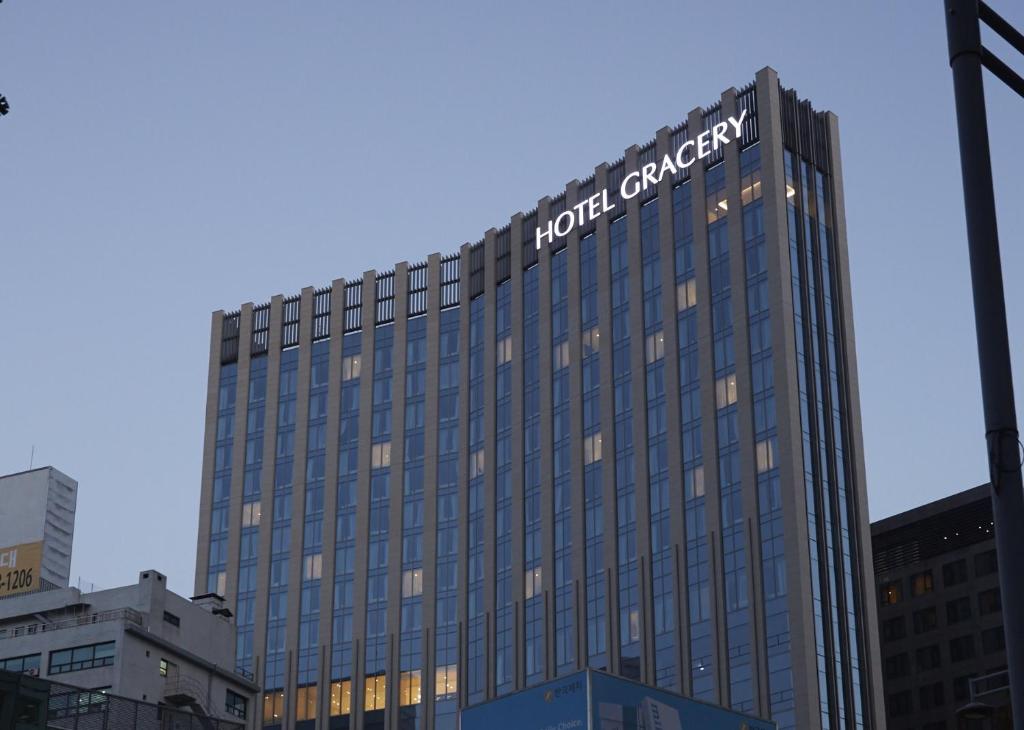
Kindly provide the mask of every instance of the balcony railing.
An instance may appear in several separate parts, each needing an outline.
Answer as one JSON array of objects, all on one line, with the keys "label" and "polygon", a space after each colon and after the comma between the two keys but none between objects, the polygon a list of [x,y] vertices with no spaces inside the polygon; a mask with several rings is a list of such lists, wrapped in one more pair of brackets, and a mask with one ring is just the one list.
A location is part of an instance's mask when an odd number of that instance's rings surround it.
[{"label": "balcony railing", "polygon": [[9,628],[0,629],[0,640],[48,632],[103,622],[116,621],[126,621],[142,627],[142,615],[136,610],[129,608],[111,610],[84,614],[49,622],[40,622],[21,625]]}]

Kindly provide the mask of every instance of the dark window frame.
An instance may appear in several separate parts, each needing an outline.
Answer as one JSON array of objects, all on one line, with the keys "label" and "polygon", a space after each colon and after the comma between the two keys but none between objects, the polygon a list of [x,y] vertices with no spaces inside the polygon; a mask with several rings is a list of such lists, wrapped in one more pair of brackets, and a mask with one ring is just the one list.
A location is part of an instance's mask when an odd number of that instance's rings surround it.
[{"label": "dark window frame", "polygon": [[[107,641],[55,650],[50,651],[48,657],[48,675],[62,674],[90,669],[113,666],[116,654],[116,641]],[[110,647],[110,654],[96,658],[96,649]],[[75,652],[83,652],[89,650],[89,658],[75,658]],[[55,664],[55,659],[63,659],[62,654],[67,653],[67,660]]]}]

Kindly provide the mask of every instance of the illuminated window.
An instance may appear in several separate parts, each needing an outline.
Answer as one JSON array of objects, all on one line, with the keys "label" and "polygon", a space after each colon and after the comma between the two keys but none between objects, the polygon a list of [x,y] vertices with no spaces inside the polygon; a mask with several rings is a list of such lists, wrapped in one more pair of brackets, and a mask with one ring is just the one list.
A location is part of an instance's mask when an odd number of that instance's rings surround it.
[{"label": "illuminated window", "polygon": [[584,452],[584,464],[588,465],[602,459],[602,434],[599,432],[588,436],[585,436],[583,440]]},{"label": "illuminated window", "polygon": [[677,307],[678,311],[682,311],[696,305],[697,299],[696,279],[692,278],[677,284]]},{"label": "illuminated window", "polygon": [[569,343],[566,341],[558,344],[553,347],[553,354],[552,358],[553,364],[553,368],[557,370],[568,366],[569,362]]},{"label": "illuminated window", "polygon": [[639,608],[634,608],[629,611],[628,618],[628,628],[630,641],[638,641],[640,637]]},{"label": "illuminated window", "polygon": [[386,675],[376,675],[374,676],[367,676],[365,680],[364,703],[364,710],[368,711],[375,710],[381,710],[385,708],[386,698]]},{"label": "illuminated window", "polygon": [[933,591],[933,573],[929,570],[911,576],[911,590],[912,596],[919,596]]},{"label": "illuminated window", "polygon": [[708,194],[706,198],[707,214],[707,223],[711,224],[726,216],[728,211],[728,205],[725,188]]},{"label": "illuminated window", "polygon": [[882,605],[892,605],[898,603],[901,599],[901,587],[899,581],[894,581],[883,585],[880,589],[880,599]]},{"label": "illuminated window", "polygon": [[310,685],[297,687],[296,706],[296,721],[311,720],[315,720],[317,716],[317,685]]},{"label": "illuminated window", "polygon": [[402,671],[400,677],[400,705],[404,706],[421,704],[421,670],[414,670],[412,671]]},{"label": "illuminated window", "polygon": [[330,712],[331,716],[339,716],[351,714],[351,679],[332,682],[330,688]]},{"label": "illuminated window", "polygon": [[599,352],[600,338],[599,327],[594,327],[582,333],[582,358]]},{"label": "illuminated window", "polygon": [[358,378],[360,376],[361,364],[361,355],[354,355],[342,359],[342,380],[346,381]]},{"label": "illuminated window", "polygon": [[663,358],[664,356],[664,335],[663,331],[659,331],[647,336],[646,341],[646,360],[647,364],[651,364]]},{"label": "illuminated window", "polygon": [[373,444],[371,450],[371,468],[385,468],[390,467],[391,459],[391,446],[390,442]]},{"label": "illuminated window", "polygon": [[770,438],[756,443],[756,460],[758,474],[767,471],[775,467],[775,438]]},{"label": "illuminated window", "polygon": [[412,569],[403,571],[402,578],[402,594],[403,598],[418,596],[422,594],[422,577],[423,573],[422,569]]},{"label": "illuminated window", "polygon": [[457,692],[458,685],[457,676],[457,665],[455,664],[436,666],[435,677],[435,698],[439,700],[454,697]]},{"label": "illuminated window", "polygon": [[322,554],[306,555],[304,561],[304,580],[316,580],[321,578],[322,574]]},{"label": "illuminated window", "polygon": [[470,478],[481,476],[484,474],[485,460],[485,453],[483,449],[481,449],[469,455],[469,474]]},{"label": "illuminated window", "polygon": [[531,569],[527,569],[525,573],[525,598],[529,599],[535,596],[539,596],[542,591],[542,566],[537,566]]},{"label": "illuminated window", "polygon": [[685,495],[686,499],[691,499],[704,496],[705,492],[703,466],[699,465],[691,469],[686,470],[684,478]]},{"label": "illuminated window", "polygon": [[736,376],[734,372],[716,380],[716,407],[720,409],[736,403],[737,399]]},{"label": "illuminated window", "polygon": [[510,336],[496,342],[496,359],[498,365],[504,364],[510,362],[512,358],[512,338]]},{"label": "illuminated window", "polygon": [[741,182],[741,201],[744,206],[762,197],[760,169],[756,169],[749,174],[742,177]]},{"label": "illuminated window", "polygon": [[263,725],[281,724],[283,715],[284,691],[276,691],[263,694]]},{"label": "illuminated window", "polygon": [[260,525],[261,513],[261,506],[260,502],[252,502],[243,504],[242,515],[242,527],[251,527]]},{"label": "illuminated window", "polygon": [[167,660],[162,658],[159,663],[159,675],[163,677],[167,677],[169,672],[169,666],[172,666]]}]

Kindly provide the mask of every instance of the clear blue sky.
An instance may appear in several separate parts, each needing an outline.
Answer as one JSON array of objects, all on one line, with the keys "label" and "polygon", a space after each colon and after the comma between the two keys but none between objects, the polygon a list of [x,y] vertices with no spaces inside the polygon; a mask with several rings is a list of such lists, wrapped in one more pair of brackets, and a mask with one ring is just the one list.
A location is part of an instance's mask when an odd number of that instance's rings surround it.
[{"label": "clear blue sky", "polygon": [[[180,593],[192,591],[210,312],[377,269],[470,242],[624,150],[771,65],[785,84],[840,117],[870,508],[876,519],[987,480],[951,83],[940,0],[891,3],[511,3],[183,2],[165,3],[10,1],[0,3],[0,89],[13,107],[0,130],[0,473],[25,469],[34,444],[36,465],[52,464],[80,480],[73,574],[107,587],[131,581],[140,569],[159,568]],[[1012,283],[1022,272],[1024,153],[1011,133],[1024,122],[1024,102],[990,80],[988,87],[1006,277]],[[1022,362],[1024,291],[1010,283],[1008,303],[1017,364]],[[1024,28],[1024,7],[1008,0],[994,0],[1009,19]]]}]

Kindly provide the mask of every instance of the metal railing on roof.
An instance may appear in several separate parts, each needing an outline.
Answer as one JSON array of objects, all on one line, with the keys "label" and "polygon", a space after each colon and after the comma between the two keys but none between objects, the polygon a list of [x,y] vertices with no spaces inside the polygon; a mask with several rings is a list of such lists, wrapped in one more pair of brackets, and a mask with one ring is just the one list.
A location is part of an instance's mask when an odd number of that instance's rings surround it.
[{"label": "metal railing on roof", "polygon": [[97,612],[93,612],[49,622],[38,622],[0,629],[0,640],[60,630],[109,621],[126,621],[142,627],[142,613],[130,608],[123,608]]}]

